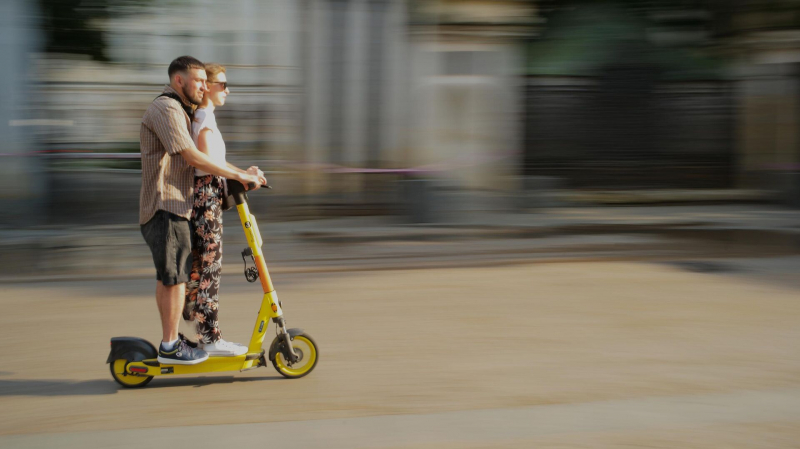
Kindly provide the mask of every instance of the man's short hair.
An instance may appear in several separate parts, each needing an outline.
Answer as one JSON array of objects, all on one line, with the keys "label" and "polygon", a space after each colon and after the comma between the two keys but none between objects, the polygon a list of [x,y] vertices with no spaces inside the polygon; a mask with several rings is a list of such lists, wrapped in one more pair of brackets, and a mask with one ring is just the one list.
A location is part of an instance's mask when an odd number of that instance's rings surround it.
[{"label": "man's short hair", "polygon": [[191,69],[205,69],[205,65],[200,61],[193,57],[189,56],[181,56],[172,61],[168,69],[168,73],[170,80],[175,73],[187,71]]}]

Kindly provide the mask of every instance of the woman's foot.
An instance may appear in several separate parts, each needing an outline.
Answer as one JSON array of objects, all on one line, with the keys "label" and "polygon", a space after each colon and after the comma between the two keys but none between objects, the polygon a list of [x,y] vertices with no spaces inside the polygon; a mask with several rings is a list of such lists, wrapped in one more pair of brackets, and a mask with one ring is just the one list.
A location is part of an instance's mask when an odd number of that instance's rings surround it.
[{"label": "woman's foot", "polygon": [[232,343],[221,339],[216,342],[203,345],[203,350],[208,353],[209,356],[237,356],[246,354],[248,349],[247,347],[236,343]]}]

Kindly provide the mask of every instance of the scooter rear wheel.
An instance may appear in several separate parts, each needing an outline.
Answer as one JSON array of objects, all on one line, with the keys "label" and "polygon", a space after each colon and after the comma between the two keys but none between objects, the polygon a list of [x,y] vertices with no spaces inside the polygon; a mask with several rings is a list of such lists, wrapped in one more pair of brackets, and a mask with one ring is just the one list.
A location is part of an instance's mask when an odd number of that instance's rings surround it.
[{"label": "scooter rear wheel", "polygon": [[[303,333],[294,337],[292,341],[292,345],[302,358],[293,364],[289,364],[284,354],[280,351],[276,351],[271,360],[274,367],[280,374],[287,378],[300,378],[310,373],[316,366],[319,356],[316,344],[312,338],[307,334]],[[284,338],[280,336],[276,339]]]},{"label": "scooter rear wheel", "polygon": [[153,378],[153,376],[138,376],[126,373],[125,369],[128,361],[124,359],[118,359],[109,364],[110,368],[111,374],[115,381],[124,387],[129,388],[138,388],[143,387],[149,383]]}]

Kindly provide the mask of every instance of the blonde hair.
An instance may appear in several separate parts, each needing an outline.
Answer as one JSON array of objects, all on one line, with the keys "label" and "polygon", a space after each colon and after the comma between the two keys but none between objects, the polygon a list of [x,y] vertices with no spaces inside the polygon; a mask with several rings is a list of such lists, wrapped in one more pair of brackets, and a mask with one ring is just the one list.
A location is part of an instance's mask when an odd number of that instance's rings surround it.
[{"label": "blonde hair", "polygon": [[216,81],[218,73],[226,73],[226,69],[223,65],[216,63],[206,63],[204,67],[209,81]]}]

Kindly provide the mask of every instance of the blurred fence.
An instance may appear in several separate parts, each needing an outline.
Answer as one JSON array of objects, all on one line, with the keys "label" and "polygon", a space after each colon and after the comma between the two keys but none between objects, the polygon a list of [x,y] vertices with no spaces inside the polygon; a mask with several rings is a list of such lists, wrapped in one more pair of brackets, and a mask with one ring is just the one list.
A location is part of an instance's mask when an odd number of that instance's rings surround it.
[{"label": "blurred fence", "polygon": [[567,187],[604,189],[659,188],[731,188],[734,182],[733,125],[735,111],[732,85],[728,82],[682,82],[664,83],[653,80],[631,79],[625,76],[630,71],[604,78],[529,78],[526,86],[526,126],[524,174],[563,178]]},{"label": "blurred fence", "polygon": [[[401,169],[361,169],[330,165],[319,165],[273,160],[261,164],[270,182],[276,189],[256,193],[250,197],[252,212],[265,215],[271,220],[290,220],[340,216],[381,215],[406,215],[410,220],[429,219],[432,215],[434,189],[441,186],[435,183],[419,183],[415,180],[437,173],[424,167]],[[34,154],[29,157],[40,157],[46,173],[47,192],[40,225],[91,224],[134,224],[138,222],[139,198],[141,183],[140,153],[109,153],[60,151]],[[357,187],[333,193],[306,194],[302,187],[304,178],[310,175],[327,177],[340,186],[354,185]],[[442,208],[442,203],[437,203],[435,207]]]}]

